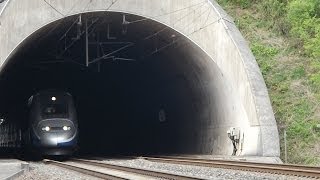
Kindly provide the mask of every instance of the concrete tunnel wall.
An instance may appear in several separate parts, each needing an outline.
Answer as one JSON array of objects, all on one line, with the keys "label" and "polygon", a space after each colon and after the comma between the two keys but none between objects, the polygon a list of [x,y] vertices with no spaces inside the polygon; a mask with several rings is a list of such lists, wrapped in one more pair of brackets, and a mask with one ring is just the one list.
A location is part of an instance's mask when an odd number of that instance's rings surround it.
[{"label": "concrete tunnel wall", "polygon": [[[277,128],[265,84],[255,59],[243,38],[230,17],[224,12],[216,2],[197,0],[128,0],[124,1],[98,0],[71,1],[65,0],[55,0],[48,1],[55,9],[42,0],[31,0],[27,1],[15,0],[9,0],[0,16],[0,70],[3,71],[6,64],[19,48],[23,41],[35,32],[51,22],[76,14],[87,12],[102,11],[120,12],[142,16],[166,25],[182,34],[196,45],[198,49],[190,47],[194,55],[190,59],[209,58],[215,65],[201,64],[200,60],[194,73],[189,73],[193,75],[199,74],[207,68],[211,68],[212,74],[198,77],[205,78],[194,86],[201,85],[206,87],[206,91],[212,91],[211,99],[216,102],[203,106],[203,116],[211,118],[214,123],[203,123],[200,128],[198,136],[202,139],[197,146],[200,152],[216,154],[231,154],[232,146],[226,132],[231,127],[239,127],[243,136],[243,149],[240,155],[279,156],[279,141]],[[199,52],[205,52],[206,58]]]}]

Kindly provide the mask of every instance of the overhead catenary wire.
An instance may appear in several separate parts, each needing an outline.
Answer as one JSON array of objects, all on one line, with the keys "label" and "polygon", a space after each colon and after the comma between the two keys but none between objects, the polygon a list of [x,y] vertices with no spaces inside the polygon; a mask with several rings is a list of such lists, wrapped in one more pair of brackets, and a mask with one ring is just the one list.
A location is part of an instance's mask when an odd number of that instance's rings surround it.
[{"label": "overhead catenary wire", "polygon": [[[199,5],[203,5],[208,1],[203,1],[189,6],[169,12],[155,16],[151,17],[151,19],[168,15],[185,10]],[[55,11],[64,17],[67,16],[61,12],[55,7],[46,0],[42,0],[47,4]],[[107,11],[119,0],[111,0],[111,2],[105,10],[106,11]],[[147,20],[150,20],[150,18],[144,18],[139,20],[128,22],[130,24],[139,22]],[[92,1],[90,0],[88,0],[88,3],[84,6],[83,10],[78,14],[81,14],[86,10],[88,6]],[[79,0],[73,5],[72,6],[70,10],[69,10],[67,14],[69,14],[74,8],[79,1],[80,3],[80,0]],[[73,25],[74,25],[76,21],[72,24]],[[62,38],[58,39],[61,40],[61,39]]]},{"label": "overhead catenary wire", "polygon": [[[201,8],[205,5],[207,1],[206,0],[201,2],[194,4],[169,12],[148,18],[145,18],[129,22],[127,23],[130,24],[136,23],[140,22],[160,17],[172,14],[183,11],[184,10],[196,7],[195,12],[199,8],[200,10],[200,16],[194,19],[197,19],[203,16],[206,11],[211,8],[207,8],[204,12],[201,12]],[[177,39],[170,43],[164,46],[157,49],[157,51],[152,53],[153,54],[167,48],[181,40],[181,38]],[[165,27],[155,33],[152,34],[145,37],[144,36],[144,40],[150,39],[151,38],[159,34],[169,28],[170,27]],[[205,25],[210,17],[211,12],[210,10],[205,21],[202,26],[198,29],[195,30],[191,33],[186,36],[188,36],[206,27]],[[192,12],[186,14],[182,17],[175,21],[173,25],[174,26],[180,22],[184,19],[188,17],[192,14]],[[60,39],[64,37],[66,37],[66,35],[74,25],[77,22],[78,18],[76,18],[76,19],[69,28],[63,35]],[[108,7],[106,7],[105,11],[107,11],[119,0],[112,0],[111,3],[108,3]],[[62,13],[56,8],[51,4],[44,0],[47,4],[57,12],[63,16],[66,16]],[[90,0],[89,0],[82,11],[82,13],[84,12],[92,1]],[[191,23],[188,23],[185,28],[181,28],[184,29],[188,29]],[[70,10],[69,11],[69,12],[73,10],[76,5],[75,3]],[[135,44],[130,44],[130,47],[134,45]],[[83,35],[83,34],[84,33],[80,34]],[[196,6],[201,6],[199,7]],[[94,25],[97,26],[99,25]],[[73,41],[72,44],[74,43]],[[101,49],[102,51],[102,46]]]},{"label": "overhead catenary wire", "polygon": [[[70,14],[76,6],[78,3],[79,5],[79,1],[80,2],[83,0],[79,0],[75,2],[66,14]],[[89,0],[89,2],[90,2],[90,1]]]},{"label": "overhead catenary wire", "polygon": [[[61,37],[60,39],[59,37],[59,41],[61,41],[72,28],[76,23],[79,19],[79,17],[75,19],[75,20],[68,29]],[[47,4],[54,10],[60,14],[64,17],[67,16],[62,13],[55,7],[51,4],[45,0],[42,0]],[[67,13],[68,14],[70,13],[81,0],[78,0],[78,1],[74,3]],[[89,0],[88,1],[88,3],[84,6],[83,10],[79,13],[80,15],[85,12],[85,11],[90,3],[93,1]],[[113,0],[112,1],[108,8],[107,6],[106,12],[108,10],[110,9],[113,4],[117,2],[118,0],[113,1]],[[55,29],[59,24],[60,26],[60,23],[56,25],[57,26],[52,29]]]},{"label": "overhead catenary wire", "polygon": [[[66,37],[66,35],[74,25],[78,19],[76,19],[70,27],[64,34],[60,39],[60,40],[64,38],[62,37]],[[112,0],[110,4],[105,10],[107,11],[119,0]],[[78,42],[78,39],[74,39],[76,40],[73,40],[69,46],[66,47],[68,48],[65,48],[64,52],[66,52],[66,50],[70,48],[77,40]],[[83,13],[91,2],[91,0],[88,1],[88,2],[82,11],[83,12],[79,14],[82,14]],[[96,21],[87,27],[89,28],[96,22],[101,18],[99,18],[95,20]],[[84,34],[84,30],[82,33],[81,31],[80,37]]]},{"label": "overhead catenary wire", "polygon": [[[65,36],[66,38],[66,35],[72,28],[79,19],[80,17],[78,17],[71,25],[61,38],[60,37],[59,41],[63,39]],[[82,15],[81,14],[85,12],[89,5],[92,1],[90,0],[88,0],[88,2],[84,7],[80,14],[80,16]],[[112,0],[111,4],[107,7],[106,11],[109,10],[109,7],[110,9],[112,5],[117,2],[117,0],[115,1]],[[73,10],[76,4],[76,2],[69,11],[69,13]],[[79,2],[78,0],[77,2]]]},{"label": "overhead catenary wire", "polygon": [[70,26],[64,34],[60,37],[58,41],[60,41],[65,38],[68,33],[77,22],[79,21],[80,17],[77,17],[75,20]]},{"label": "overhead catenary wire", "polygon": [[207,17],[204,23],[203,22],[203,26],[206,25],[207,22],[211,14],[212,10],[211,7],[208,13]]},{"label": "overhead catenary wire", "polygon": [[[143,39],[146,39],[144,40],[150,39],[150,38],[159,34],[167,29],[169,29],[169,27],[167,26],[162,29],[158,31],[153,34],[150,35]],[[180,22],[187,17],[193,13],[187,13],[187,14],[180,18],[176,21],[174,22],[172,26],[174,26],[178,23]],[[204,4],[203,4],[198,8],[194,10],[196,10],[200,9],[201,11],[201,7],[202,8]]]},{"label": "overhead catenary wire", "polygon": [[51,8],[64,17],[66,16],[62,13],[52,5],[48,2],[46,0],[42,0],[47,4],[51,7]]},{"label": "overhead catenary wire", "polygon": [[[202,1],[202,2],[188,6],[185,7],[177,10],[159,15],[152,17],[151,18],[155,18],[163,16],[168,15],[185,10],[199,5],[204,5],[206,1]],[[62,13],[55,7],[51,4],[45,0],[42,0],[47,4],[54,10],[60,14],[64,17],[66,16]],[[68,30],[63,34],[61,38],[59,38],[59,41],[66,35],[69,30],[70,32],[70,30],[77,21],[78,17],[72,24]],[[111,2],[105,10],[106,11],[107,11],[119,0],[111,0]],[[150,20],[150,18],[145,18],[144,19],[136,20],[137,21],[128,22],[128,24],[130,24],[147,20]],[[81,14],[85,11],[88,6],[92,1],[90,0],[88,0],[88,2],[84,7],[80,14]],[[68,12],[70,13],[73,10],[77,3],[75,3]],[[181,18],[180,19],[179,21],[185,18],[185,17]],[[59,22],[56,26],[60,25],[60,23]],[[55,27],[51,29],[56,29],[56,27]],[[77,2],[79,2],[78,0]]]},{"label": "overhead catenary wire", "polygon": [[[164,49],[165,49],[170,46],[177,43],[179,41],[183,39],[183,37],[179,37],[181,38],[177,38],[180,40],[175,40],[168,44],[162,47],[158,48],[150,54],[154,54]],[[206,11],[210,10],[210,7],[209,7],[202,12],[200,8],[200,12],[199,12],[194,20],[199,19],[201,18]],[[187,23],[187,25],[181,28],[182,30],[187,31],[187,30],[189,27],[191,23]],[[202,26],[199,29],[195,30],[189,34],[186,35],[187,37],[200,30],[201,30]],[[148,37],[152,36],[150,35],[148,36],[146,37]],[[170,27],[166,27],[164,28],[168,28]],[[161,32],[164,30],[160,30]],[[143,56],[145,57],[149,56],[147,55],[148,56]],[[158,33],[157,33],[155,34],[160,34]],[[217,20],[218,21],[220,18]],[[206,19],[206,21],[205,24],[207,21]],[[214,22],[216,22],[215,20]]]},{"label": "overhead catenary wire", "polygon": [[119,0],[111,0],[111,4],[107,7],[106,11],[107,11]]},{"label": "overhead catenary wire", "polygon": [[185,8],[178,9],[173,11],[158,15],[148,18],[144,18],[137,20],[129,22],[129,24],[137,23],[140,22],[148,20],[153,19],[164,16],[174,14],[172,13],[176,13],[190,8],[193,7],[206,3],[208,1],[203,1],[199,3],[197,3],[189,6],[183,7]]},{"label": "overhead catenary wire", "polygon": [[[111,55],[115,55],[114,54],[128,48],[129,47],[135,46],[135,45],[139,44],[145,40],[147,40],[154,36],[155,36],[160,33],[169,28],[168,25],[160,30],[152,34],[140,39],[141,42],[135,43],[131,43],[121,48],[117,49],[117,50],[112,52],[112,54],[109,54],[111,53],[105,55],[105,54],[101,57],[96,58],[89,63],[94,63],[100,60],[107,58]],[[201,8],[196,8],[199,9],[200,9],[200,13],[198,15],[197,13],[197,18],[201,18],[201,17],[205,11],[206,12],[210,7],[207,7],[204,12],[201,11]],[[179,19],[173,24],[175,24],[179,22],[183,19],[189,16],[192,13],[188,13]],[[187,28],[189,25],[190,24],[187,24]],[[161,48],[159,49],[163,49],[165,48]]]},{"label": "overhead catenary wire", "polygon": [[[208,7],[203,11],[201,11],[201,8],[199,14],[197,14],[196,18],[192,20],[195,21],[197,21],[195,20],[202,18],[200,17],[204,16],[207,11],[211,11],[209,10],[212,8]],[[189,27],[194,23],[190,22],[188,23],[183,27],[179,29],[183,29],[182,30],[187,32],[189,29]],[[200,23],[201,22],[197,23],[200,24]],[[201,24],[200,26],[202,26]]]},{"label": "overhead catenary wire", "polygon": [[[60,55],[63,55],[69,48],[73,46],[75,42],[79,40],[80,39],[75,39],[67,46],[66,46],[64,50]],[[98,18],[94,20],[87,28],[91,28],[99,19]],[[80,33],[80,38],[84,33],[85,35],[85,31],[83,31]]]},{"label": "overhead catenary wire", "polygon": [[[145,58],[153,55],[173,45],[180,41],[184,40],[184,37],[180,37],[176,40],[175,40],[168,44],[162,47],[161,47],[150,53],[145,56],[141,56],[143,57],[139,59],[143,59]],[[206,28],[220,21],[220,20],[226,18],[224,17],[220,18],[219,18],[212,22],[206,25],[201,27],[186,35],[184,36],[188,37],[195,33],[200,31],[201,30]]]},{"label": "overhead catenary wire", "polygon": [[[47,4],[55,11],[64,17],[70,13],[74,8],[81,0],[79,0],[73,4],[71,8],[66,14],[66,15],[59,11],[59,10],[47,1],[46,0],[42,0]],[[50,35],[63,21],[60,20],[54,27],[50,29],[50,30],[47,34],[46,36]],[[76,22],[78,18],[76,18],[75,22]],[[59,42],[61,39],[60,37]],[[91,0],[89,0],[90,3]],[[72,28],[72,27],[73,26],[69,27]],[[82,14],[81,12],[80,14]],[[74,23],[73,24],[74,26]]]},{"label": "overhead catenary wire", "polygon": [[[132,43],[127,45],[112,52],[112,54],[107,54],[100,57],[96,58],[89,63],[94,63],[100,60],[104,59],[109,58],[110,55],[113,55],[129,47],[137,46],[136,45],[141,43],[145,40],[147,40],[154,36],[156,36],[157,35],[170,27],[167,26],[154,33],[143,38],[141,38],[140,42],[136,43]],[[178,40],[174,40],[174,41],[162,47],[156,49],[156,50],[145,56],[141,56],[143,57],[138,59],[142,59],[149,56],[161,51],[182,40],[183,38],[184,37],[180,37]],[[209,9],[209,12],[211,8],[209,7],[202,11],[201,12],[201,8],[196,8],[199,9],[200,9],[200,11],[197,15],[195,19],[198,19],[202,17]],[[182,20],[183,19],[189,16],[192,13],[188,13],[176,21],[174,24],[176,24]],[[189,36],[192,34],[200,30],[202,28],[199,28],[199,29],[185,36]],[[181,29],[185,29],[189,27],[191,23],[189,23],[184,27]],[[205,22],[206,24],[207,20],[207,18]],[[217,22],[219,20],[218,18]]]},{"label": "overhead catenary wire", "polygon": [[[123,50],[133,46],[137,44],[138,43],[131,43],[127,45],[118,49],[112,52],[112,54],[112,55]],[[98,62],[100,60],[107,58],[111,55],[110,53],[108,54],[104,54],[104,52],[102,57],[100,57],[96,58],[91,61],[90,64],[93,63]],[[176,12],[184,10],[189,8],[194,7],[197,5],[201,5],[200,9],[203,6],[205,1],[204,2],[189,6],[185,7],[185,8],[173,11],[172,13],[176,13]],[[167,29],[169,28],[167,27],[166,27],[161,30],[157,32],[142,39],[142,40],[146,40],[158,34]],[[189,16],[192,13],[188,13],[181,18],[176,21],[175,24],[179,22],[183,19]],[[113,1],[112,2],[107,9],[109,9],[111,6],[117,2],[117,0]],[[171,13],[166,13],[166,15],[170,14]],[[102,50],[101,43],[100,45],[100,46]],[[150,20],[149,18],[146,19]],[[141,22],[140,19],[139,22]],[[136,21],[135,21],[133,22],[138,22]],[[130,22],[127,23],[130,24]],[[160,17],[159,15],[158,17]]]}]

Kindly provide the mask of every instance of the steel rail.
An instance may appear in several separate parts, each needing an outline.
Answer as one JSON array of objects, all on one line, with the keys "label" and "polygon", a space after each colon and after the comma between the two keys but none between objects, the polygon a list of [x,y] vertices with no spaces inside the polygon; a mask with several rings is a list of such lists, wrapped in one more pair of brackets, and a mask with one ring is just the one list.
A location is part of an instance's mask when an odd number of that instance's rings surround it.
[{"label": "steel rail", "polygon": [[73,161],[79,162],[85,164],[101,167],[105,167],[106,168],[111,169],[128,172],[136,174],[141,175],[158,178],[165,179],[173,179],[186,180],[190,180],[201,179],[199,178],[193,177],[180,175],[162,172],[158,171],[143,169],[136,168],[124,166],[109,164],[95,161],[91,160],[81,159],[73,159]]},{"label": "steel rail", "polygon": [[248,162],[242,161],[220,160],[214,160],[195,158],[185,157],[181,157],[162,156],[158,157],[139,157],[149,161],[166,163],[177,164],[192,165],[206,167],[213,167],[229,169],[248,171],[268,173],[276,174],[289,175],[305,177],[320,178],[320,168],[318,167],[305,166],[286,164],[280,164],[262,163]]},{"label": "steel rail", "polygon": [[65,163],[60,162],[47,159],[42,160],[46,163],[52,164],[60,167],[68,169],[85,174],[96,177],[104,179],[119,180],[123,180],[127,178],[123,178],[115,176],[109,174],[96,171],[95,171],[88,169]]},{"label": "steel rail", "polygon": [[[164,179],[194,180],[199,178],[180,175],[162,172],[150,170],[135,168],[129,167],[110,164],[98,162],[90,160],[82,159],[73,159],[68,162],[76,162],[80,164],[84,164],[99,167],[105,168],[107,169],[120,171],[133,174],[149,177],[152,177]],[[126,178],[119,177],[96,171],[95,171],[66,163],[45,159],[44,162],[56,165],[65,168],[69,169],[86,174],[97,177],[105,179],[128,179]]]}]

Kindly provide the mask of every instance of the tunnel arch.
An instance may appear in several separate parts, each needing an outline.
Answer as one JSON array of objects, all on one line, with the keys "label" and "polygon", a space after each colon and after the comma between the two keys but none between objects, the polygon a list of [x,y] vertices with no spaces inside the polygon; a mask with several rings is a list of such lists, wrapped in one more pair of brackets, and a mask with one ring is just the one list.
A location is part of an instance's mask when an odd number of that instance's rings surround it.
[{"label": "tunnel arch", "polygon": [[[188,81],[205,81],[197,85],[209,84],[212,89],[208,88],[206,93],[205,98],[211,96],[217,99],[224,99],[215,101],[225,104],[220,113],[221,117],[215,117],[223,120],[212,120],[216,126],[215,130],[208,131],[205,138],[198,138],[195,152],[199,153],[214,154],[230,154],[232,147],[228,139],[226,132],[230,127],[239,127],[245,137],[242,155],[279,156],[279,147],[277,129],[265,85],[255,60],[245,42],[236,28],[232,21],[225,13],[215,2],[203,1],[168,1],[161,3],[154,1],[129,1],[125,3],[120,2],[112,4],[113,1],[93,1],[90,6],[90,1],[83,2],[88,5],[86,12],[102,12],[106,10],[99,8],[103,5],[108,4],[112,5],[107,11],[125,13],[129,15],[137,15],[149,19],[148,21],[164,24],[187,37],[187,45],[183,45],[184,49],[169,49],[166,53],[171,54],[173,59],[178,51],[178,58],[204,59],[207,61],[201,65],[194,64],[198,71],[191,68],[188,72],[199,77]],[[16,14],[28,13],[24,20],[18,20],[19,14],[12,18],[20,23],[20,25],[10,23],[13,19],[9,17],[18,7],[16,0],[11,0],[4,11],[0,16],[1,26],[0,40],[7,45],[0,53],[1,71],[5,61],[11,59],[17,52],[21,43],[28,41],[28,37],[45,27],[49,27],[52,22],[78,14],[84,13],[82,4],[77,5],[66,1],[58,1],[53,5],[62,12],[68,12],[63,18],[57,10],[48,9],[48,5],[42,1],[33,1],[28,5],[23,2],[19,7],[21,11]],[[193,16],[198,22],[182,19],[181,25],[173,23],[187,15],[190,13],[202,13],[208,11],[207,17],[196,19],[197,16]],[[4,32],[13,26],[13,32],[21,32],[21,27],[26,29],[19,37],[5,36]],[[220,112],[218,105],[212,109],[208,104],[199,109],[206,111]],[[30,12],[31,7],[35,8],[42,15],[41,19]],[[190,31],[185,30],[186,25],[199,30],[190,35]],[[237,119],[233,123],[225,124],[222,122],[227,119]],[[193,53],[195,57],[190,54],[187,56],[182,55],[186,49]],[[168,12],[176,11],[176,13],[161,16],[163,11]],[[219,87],[223,87],[221,92],[215,93],[208,92],[213,89],[219,92]],[[183,78],[188,79],[187,66]],[[150,7],[157,7],[156,12],[152,11]],[[163,54],[160,59],[167,56]],[[185,136],[191,139],[193,136]],[[205,122],[203,126],[209,125]],[[201,4],[201,8],[196,6]],[[205,71],[206,75],[201,74]],[[186,9],[179,12],[180,9]],[[207,112],[202,114],[211,114]],[[190,144],[191,147],[196,144]],[[194,61],[188,63],[196,63]]]}]

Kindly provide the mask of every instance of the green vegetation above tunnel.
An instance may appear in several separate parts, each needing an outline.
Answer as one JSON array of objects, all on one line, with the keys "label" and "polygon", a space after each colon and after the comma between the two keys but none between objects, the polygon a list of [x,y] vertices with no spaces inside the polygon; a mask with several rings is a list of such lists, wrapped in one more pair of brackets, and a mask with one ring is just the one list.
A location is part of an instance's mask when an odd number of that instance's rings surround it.
[{"label": "green vegetation above tunnel", "polygon": [[320,109],[319,105],[320,95],[320,65],[319,60],[320,54],[320,2],[317,0],[294,0],[290,1],[276,0],[269,0],[265,1],[257,0],[253,1],[249,0],[239,0],[235,1],[219,0],[220,5],[222,5],[235,20],[238,27],[248,41],[261,69],[268,88],[280,132],[281,140],[281,157],[285,161],[284,150],[284,143],[283,134],[285,129],[287,133],[288,157],[288,163],[295,163],[313,165],[320,165],[319,149],[320,145],[319,139],[320,135]]}]

